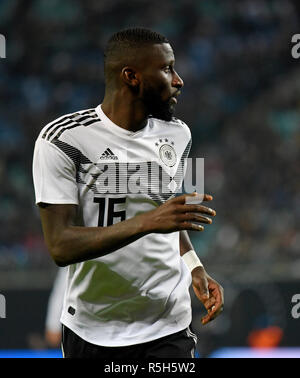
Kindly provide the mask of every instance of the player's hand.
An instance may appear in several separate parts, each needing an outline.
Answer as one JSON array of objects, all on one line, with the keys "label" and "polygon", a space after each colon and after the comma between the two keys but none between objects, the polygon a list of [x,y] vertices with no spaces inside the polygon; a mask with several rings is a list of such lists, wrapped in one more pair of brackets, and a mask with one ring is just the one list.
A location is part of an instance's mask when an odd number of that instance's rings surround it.
[{"label": "player's hand", "polygon": [[[196,223],[212,224],[212,219],[208,216],[214,217],[217,213],[212,209],[201,204],[186,204],[187,196],[188,198],[199,196],[196,192],[191,194],[185,194],[167,201],[156,209],[143,214],[144,220],[147,223],[146,227],[150,232],[163,233],[167,233],[184,230],[204,231],[204,227]],[[204,193],[202,201],[210,201],[214,198],[210,195]]]},{"label": "player's hand", "polygon": [[54,331],[46,330],[45,335],[45,339],[47,343],[48,346],[52,348],[59,348],[59,347],[61,343],[61,332],[59,331]]},{"label": "player's hand", "polygon": [[219,284],[213,279],[208,275],[203,267],[198,267],[192,270],[192,284],[194,292],[197,297],[203,304],[207,311],[207,315],[204,316],[201,320],[202,324],[204,325],[214,319],[223,311],[224,301],[224,291],[221,285]]}]

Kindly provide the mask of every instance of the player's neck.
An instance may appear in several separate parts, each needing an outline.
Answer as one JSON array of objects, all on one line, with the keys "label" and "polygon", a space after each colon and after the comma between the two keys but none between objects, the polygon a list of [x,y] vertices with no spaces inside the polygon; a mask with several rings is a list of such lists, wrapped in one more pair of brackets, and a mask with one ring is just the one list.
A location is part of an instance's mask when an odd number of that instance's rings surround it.
[{"label": "player's neck", "polygon": [[148,116],[143,105],[140,100],[135,99],[131,96],[126,95],[119,92],[116,92],[112,94],[106,94],[102,103],[102,109],[105,114],[112,122],[121,127],[129,131],[137,131],[145,127],[147,123]]}]

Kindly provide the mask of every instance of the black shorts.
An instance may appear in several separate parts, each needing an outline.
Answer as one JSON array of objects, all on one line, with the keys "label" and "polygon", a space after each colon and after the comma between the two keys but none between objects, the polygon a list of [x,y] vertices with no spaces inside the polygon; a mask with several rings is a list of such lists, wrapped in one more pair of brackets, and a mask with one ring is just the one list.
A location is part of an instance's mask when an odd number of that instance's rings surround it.
[{"label": "black shorts", "polygon": [[63,354],[65,358],[92,358],[113,360],[117,359],[168,358],[195,358],[195,353],[197,341],[197,336],[188,328],[179,332],[148,342],[129,346],[115,347],[111,347],[99,346],[85,341],[64,325],[63,327],[62,348]]}]

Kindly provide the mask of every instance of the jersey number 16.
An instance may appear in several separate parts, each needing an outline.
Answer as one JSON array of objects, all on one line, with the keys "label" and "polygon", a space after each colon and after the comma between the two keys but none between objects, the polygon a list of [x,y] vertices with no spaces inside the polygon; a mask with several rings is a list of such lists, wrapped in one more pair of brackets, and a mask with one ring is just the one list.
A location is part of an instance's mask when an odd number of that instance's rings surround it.
[{"label": "jersey number 16", "polygon": [[[126,219],[126,214],[125,210],[120,211],[116,211],[115,209],[115,205],[118,204],[124,204],[126,201],[126,197],[124,198],[108,198],[107,220],[106,225],[106,226],[110,226],[114,224],[114,219],[119,217],[120,221],[123,221]],[[105,215],[105,212],[106,198],[99,198],[97,197],[93,199],[95,203],[99,203],[99,207],[98,226],[100,227],[104,227],[105,225],[104,219]]]}]

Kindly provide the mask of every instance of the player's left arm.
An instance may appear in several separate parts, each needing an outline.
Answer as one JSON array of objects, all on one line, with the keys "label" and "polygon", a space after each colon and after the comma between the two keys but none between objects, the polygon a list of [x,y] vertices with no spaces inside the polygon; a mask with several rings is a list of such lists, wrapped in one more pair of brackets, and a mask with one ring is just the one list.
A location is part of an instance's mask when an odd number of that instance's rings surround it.
[{"label": "player's left arm", "polygon": [[[217,317],[221,313],[223,309],[224,303],[224,291],[221,285],[208,275],[203,266],[198,266],[192,270],[192,285],[194,292],[197,297],[203,304],[207,310],[207,314],[201,319],[202,325],[206,324]],[[180,255],[183,256],[187,252],[194,249],[191,242],[187,231],[180,231]]]}]

